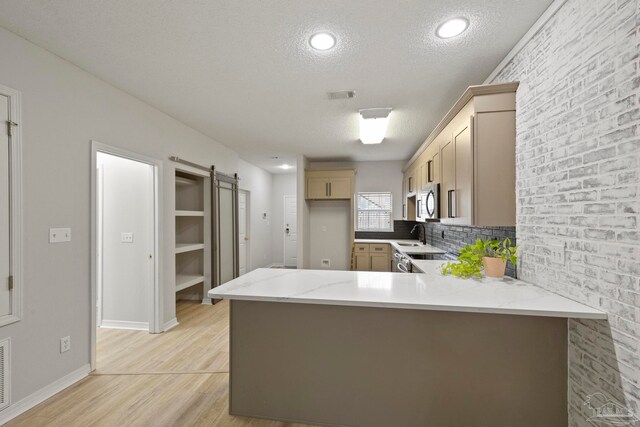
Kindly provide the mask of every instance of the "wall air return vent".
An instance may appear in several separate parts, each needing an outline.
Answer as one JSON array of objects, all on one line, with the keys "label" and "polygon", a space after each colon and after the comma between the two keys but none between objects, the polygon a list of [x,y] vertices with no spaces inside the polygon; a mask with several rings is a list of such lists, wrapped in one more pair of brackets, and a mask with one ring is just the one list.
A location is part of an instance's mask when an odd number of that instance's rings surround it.
[{"label": "wall air return vent", "polygon": [[329,92],[328,95],[328,99],[332,100],[343,99],[349,99],[354,98],[356,94],[353,90],[349,91],[346,90],[344,91]]},{"label": "wall air return vent", "polygon": [[10,368],[10,339],[6,339],[0,342],[0,410],[1,410],[9,406],[10,400],[9,398],[10,394],[10,382],[9,378]]}]

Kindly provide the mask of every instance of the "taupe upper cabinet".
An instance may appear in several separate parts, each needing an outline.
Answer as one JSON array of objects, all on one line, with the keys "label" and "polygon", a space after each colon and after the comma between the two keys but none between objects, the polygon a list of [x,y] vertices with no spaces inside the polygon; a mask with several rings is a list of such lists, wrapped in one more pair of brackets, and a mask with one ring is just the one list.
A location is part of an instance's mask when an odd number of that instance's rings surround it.
[{"label": "taupe upper cabinet", "polygon": [[322,169],[311,169],[306,171],[306,199],[313,200],[344,200],[353,198],[355,187],[354,181],[355,173],[354,169],[338,169],[334,170]]},{"label": "taupe upper cabinet", "polygon": [[464,225],[487,226],[514,226],[516,218],[515,163],[515,94],[519,83],[508,83],[494,85],[470,86],[439,124],[405,168],[405,179],[417,168],[422,171],[421,191],[432,183],[440,183],[440,215],[442,223]]}]

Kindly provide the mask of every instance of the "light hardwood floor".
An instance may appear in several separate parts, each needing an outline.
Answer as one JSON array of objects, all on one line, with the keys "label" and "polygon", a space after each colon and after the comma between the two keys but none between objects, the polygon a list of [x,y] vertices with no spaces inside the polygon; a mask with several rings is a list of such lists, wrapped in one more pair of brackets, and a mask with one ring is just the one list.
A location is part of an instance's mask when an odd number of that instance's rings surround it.
[{"label": "light hardwood floor", "polygon": [[179,325],[164,334],[149,334],[144,332],[102,329],[98,331],[97,369],[89,377],[60,393],[6,424],[8,426],[150,426],[300,426],[300,424],[290,424],[228,415],[228,303],[223,301],[213,306],[189,302],[179,302],[177,309]]}]

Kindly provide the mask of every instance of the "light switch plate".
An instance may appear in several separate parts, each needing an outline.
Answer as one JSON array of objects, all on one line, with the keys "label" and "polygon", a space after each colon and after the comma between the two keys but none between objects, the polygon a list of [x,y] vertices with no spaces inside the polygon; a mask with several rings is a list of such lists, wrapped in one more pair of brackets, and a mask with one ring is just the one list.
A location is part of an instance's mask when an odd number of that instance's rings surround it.
[{"label": "light switch plate", "polygon": [[49,243],[56,243],[71,242],[71,228],[49,228]]},{"label": "light switch plate", "polygon": [[69,351],[71,348],[71,340],[70,336],[67,336],[60,339],[60,353],[63,353]]},{"label": "light switch plate", "polygon": [[121,243],[133,243],[134,237],[132,232],[122,232],[121,235]]}]

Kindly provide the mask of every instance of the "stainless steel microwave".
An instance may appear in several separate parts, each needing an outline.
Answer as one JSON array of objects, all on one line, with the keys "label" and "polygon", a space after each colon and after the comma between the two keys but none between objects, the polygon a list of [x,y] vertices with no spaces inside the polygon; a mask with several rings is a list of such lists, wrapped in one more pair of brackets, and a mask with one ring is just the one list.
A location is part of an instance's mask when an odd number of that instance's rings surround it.
[{"label": "stainless steel microwave", "polygon": [[426,191],[423,191],[420,198],[420,216],[426,220],[440,219],[440,204],[439,183],[434,183],[427,187]]}]

